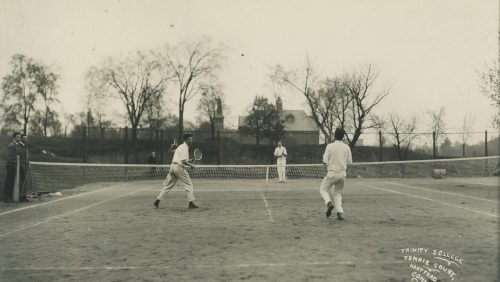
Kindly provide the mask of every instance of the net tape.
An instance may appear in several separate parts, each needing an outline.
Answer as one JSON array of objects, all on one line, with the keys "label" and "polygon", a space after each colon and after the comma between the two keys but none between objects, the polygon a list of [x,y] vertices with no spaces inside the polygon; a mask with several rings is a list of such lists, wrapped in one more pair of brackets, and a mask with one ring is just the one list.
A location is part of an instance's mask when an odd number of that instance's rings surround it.
[{"label": "net tape", "polygon": [[[67,163],[30,162],[24,189],[28,192],[47,191],[59,191],[93,183],[106,182],[133,182],[156,183],[161,184],[167,175],[170,165],[147,165]],[[492,176],[498,168],[500,156],[489,157],[416,161],[355,163],[347,167],[347,178],[426,178],[433,177],[437,171],[444,173],[446,177],[483,177]],[[276,165],[197,165],[195,169],[188,169],[189,175],[194,183],[253,183],[257,185],[265,185],[269,181],[278,178]],[[318,184],[326,174],[328,168],[321,164],[287,164],[286,169],[286,178],[290,182]]]}]

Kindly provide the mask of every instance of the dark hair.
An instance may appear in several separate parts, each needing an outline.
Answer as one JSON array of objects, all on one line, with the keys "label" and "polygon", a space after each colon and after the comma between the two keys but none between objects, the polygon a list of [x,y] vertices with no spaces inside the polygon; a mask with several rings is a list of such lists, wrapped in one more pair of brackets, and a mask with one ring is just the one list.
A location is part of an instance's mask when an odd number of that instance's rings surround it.
[{"label": "dark hair", "polygon": [[18,135],[22,136],[21,135],[21,133],[16,131],[13,133],[13,136],[14,138]]},{"label": "dark hair", "polygon": [[187,133],[183,135],[183,139],[185,142],[188,138],[193,137],[193,135],[189,133]]},{"label": "dark hair", "polygon": [[336,128],[334,135],[335,140],[342,140],[344,138],[345,132],[344,130],[340,128]]}]

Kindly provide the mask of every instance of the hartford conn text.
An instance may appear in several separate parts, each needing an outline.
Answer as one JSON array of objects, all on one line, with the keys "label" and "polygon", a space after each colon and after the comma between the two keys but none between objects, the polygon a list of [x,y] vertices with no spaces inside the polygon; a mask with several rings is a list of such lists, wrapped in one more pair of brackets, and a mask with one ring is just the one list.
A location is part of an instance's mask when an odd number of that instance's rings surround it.
[{"label": "hartford conn text", "polygon": [[[403,249],[400,249],[402,253],[405,261],[411,262],[410,267],[413,271],[411,274],[411,281],[438,281],[438,277],[432,273],[436,272],[442,275],[447,275],[451,281],[454,281],[456,277],[456,272],[451,267],[453,264],[459,267],[463,264],[463,258],[448,253],[448,252],[440,250],[425,248],[407,248]],[[438,262],[430,260],[423,256],[428,256],[432,255]]]}]

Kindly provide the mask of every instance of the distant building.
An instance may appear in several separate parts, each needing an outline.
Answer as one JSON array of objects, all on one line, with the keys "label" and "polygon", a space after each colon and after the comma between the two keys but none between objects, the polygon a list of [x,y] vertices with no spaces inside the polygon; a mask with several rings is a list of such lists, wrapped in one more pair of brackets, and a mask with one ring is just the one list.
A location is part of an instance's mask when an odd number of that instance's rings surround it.
[{"label": "distant building", "polygon": [[[284,122],[284,131],[282,135],[282,141],[286,144],[318,144],[319,136],[319,128],[311,117],[307,115],[305,111],[301,110],[284,110],[283,107],[281,98],[277,97],[276,106],[281,118]],[[256,141],[251,137],[241,139],[243,143],[253,143]],[[243,125],[246,118],[246,116],[238,116],[238,125]],[[266,140],[261,143],[265,144]]]}]

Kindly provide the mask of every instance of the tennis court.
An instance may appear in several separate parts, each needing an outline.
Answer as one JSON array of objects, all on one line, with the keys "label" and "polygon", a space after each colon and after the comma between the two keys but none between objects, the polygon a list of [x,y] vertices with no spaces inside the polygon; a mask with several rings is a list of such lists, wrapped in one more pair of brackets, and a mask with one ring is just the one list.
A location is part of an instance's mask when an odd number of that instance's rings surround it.
[{"label": "tennis court", "polygon": [[[175,187],[161,203],[159,209],[153,209],[152,204],[161,187],[162,177],[88,183],[64,191],[61,197],[41,197],[24,205],[0,204],[0,281],[316,281],[498,281],[498,223],[499,191],[498,178],[490,176],[433,178],[357,177],[347,178],[344,190],[345,221],[325,218],[324,205],[318,191],[321,178],[311,176],[298,166],[301,178],[292,173],[287,183],[281,184],[271,175],[265,181],[246,179],[242,176],[223,180],[197,178],[194,172],[195,195],[201,209],[188,210],[186,196],[181,186]],[[155,173],[164,173],[160,166]]]}]

